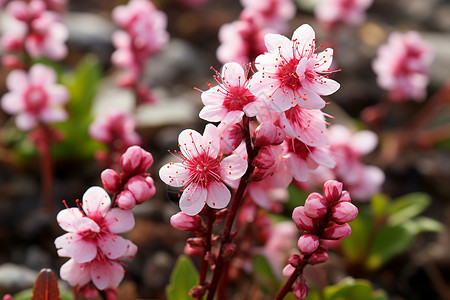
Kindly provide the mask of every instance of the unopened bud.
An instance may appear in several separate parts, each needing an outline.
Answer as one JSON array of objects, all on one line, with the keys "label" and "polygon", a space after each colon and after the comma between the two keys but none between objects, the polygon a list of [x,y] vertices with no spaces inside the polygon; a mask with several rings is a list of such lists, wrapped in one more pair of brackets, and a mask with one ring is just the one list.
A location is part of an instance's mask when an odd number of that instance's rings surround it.
[{"label": "unopened bud", "polygon": [[304,209],[305,214],[309,217],[314,219],[315,218],[321,218],[325,216],[327,212],[327,203],[326,199],[322,197],[323,196],[317,193],[313,193],[311,194],[310,194],[305,202]]},{"label": "unopened bud", "polygon": [[186,244],[184,248],[184,253],[189,256],[194,257],[198,257],[203,256],[203,248],[193,247],[187,243]]},{"label": "unopened bud", "polygon": [[187,242],[190,246],[195,248],[199,248],[203,249],[204,244],[203,239],[204,238],[199,237],[195,237],[193,238],[189,238],[188,237]]},{"label": "unopened bud", "polygon": [[312,256],[308,259],[308,263],[311,264],[316,264],[326,262],[328,259],[328,252],[325,250],[321,251],[317,251],[311,255]]},{"label": "unopened bud", "polygon": [[314,252],[318,249],[319,245],[319,238],[315,235],[308,234],[304,234],[299,238],[298,243],[298,247],[301,253],[308,254],[310,254]]},{"label": "unopened bud", "polygon": [[324,185],[324,195],[326,199],[330,204],[331,205],[333,205],[340,199],[343,187],[343,185],[341,182],[334,180],[328,180]]},{"label": "unopened bud", "polygon": [[267,147],[264,147],[259,150],[257,155],[253,161],[253,165],[258,168],[263,169],[268,169],[274,165],[275,163],[275,158],[271,149],[269,146],[265,146]]},{"label": "unopened bud", "polygon": [[195,286],[189,291],[189,295],[193,298],[198,299],[202,299],[206,291],[206,287],[204,286]]},{"label": "unopened bud", "polygon": [[235,243],[228,243],[223,245],[223,257],[225,258],[229,258],[233,257],[234,253],[235,253],[237,248]]},{"label": "unopened bud", "polygon": [[292,254],[289,258],[288,260],[289,264],[295,268],[298,268],[303,261],[303,257],[297,254]]},{"label": "unopened bud", "polygon": [[138,146],[130,146],[122,156],[120,160],[120,166],[123,173],[130,177],[134,175],[140,175],[147,171],[147,170],[153,163],[153,158],[151,154]]},{"label": "unopened bud", "polygon": [[283,130],[277,126],[276,127],[273,123],[263,122],[255,129],[254,134],[255,139],[254,144],[255,146],[260,147],[271,145],[278,145],[283,142],[285,138],[285,134]]},{"label": "unopened bud", "polygon": [[331,211],[331,216],[332,220],[339,224],[342,224],[347,223],[353,221],[356,217],[358,213],[358,210],[356,206],[348,202],[340,202],[334,206]]},{"label": "unopened bud", "polygon": [[138,204],[142,203],[147,200],[154,196],[155,192],[155,188],[153,184],[153,180],[147,181],[147,179],[141,175],[137,175],[129,179],[125,185],[125,190],[129,190],[132,194],[135,200]]},{"label": "unopened bud", "polygon": [[172,216],[170,220],[171,225],[176,229],[184,231],[197,231],[201,229],[202,225],[202,221],[201,217],[197,215],[191,216],[186,214],[182,212],[178,212],[178,213]]},{"label": "unopened bud", "polygon": [[2,64],[5,67],[16,69],[22,68],[23,66],[23,65],[21,61],[16,55],[10,54],[9,55],[5,55],[1,58]]},{"label": "unopened bud", "polygon": [[346,223],[344,224],[336,224],[326,228],[323,232],[322,238],[329,239],[335,240],[347,238],[351,233],[351,227]]},{"label": "unopened bud", "polygon": [[106,169],[101,173],[101,177],[102,183],[104,188],[107,192],[112,194],[120,192],[121,186],[121,182],[119,174],[114,170],[112,169]]},{"label": "unopened bud", "polygon": [[301,300],[305,299],[308,295],[310,291],[310,287],[309,286],[305,281],[303,277],[300,277],[294,282],[293,287],[293,292],[297,299]]},{"label": "unopened bud", "polygon": [[215,217],[214,224],[217,224],[221,222],[228,214],[229,210],[226,208],[220,210],[215,212]]},{"label": "unopened bud", "polygon": [[132,193],[128,190],[123,190],[117,197],[117,198],[116,202],[119,208],[126,210],[130,210],[131,209],[136,205],[136,201]]},{"label": "unopened bud", "polygon": [[242,126],[239,124],[234,124],[226,129],[222,134],[221,138],[220,139],[220,147],[221,151],[225,154],[229,154],[233,152],[241,143],[244,137]]},{"label": "unopened bud", "polygon": [[292,218],[297,226],[298,229],[304,232],[313,232],[315,229],[315,225],[314,220],[307,216],[306,215],[304,211],[304,206],[300,206],[295,208],[292,214]]}]

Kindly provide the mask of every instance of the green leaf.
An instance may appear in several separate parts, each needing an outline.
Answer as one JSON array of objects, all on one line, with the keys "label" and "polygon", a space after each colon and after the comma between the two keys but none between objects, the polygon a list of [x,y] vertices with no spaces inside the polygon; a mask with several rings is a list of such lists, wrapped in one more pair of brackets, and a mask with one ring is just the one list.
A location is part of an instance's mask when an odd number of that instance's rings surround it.
[{"label": "green leaf", "polygon": [[252,263],[253,267],[253,273],[256,281],[259,285],[263,292],[269,295],[273,295],[279,290],[280,284],[278,279],[273,272],[271,267],[266,258],[262,255],[256,255],[253,259]]},{"label": "green leaf", "polygon": [[[315,289],[311,288],[310,292],[309,293],[305,299],[306,300],[322,300],[322,298],[319,292]],[[292,296],[292,298],[285,297],[285,300],[289,299],[290,300],[298,299],[294,296],[294,294],[293,293],[289,293],[288,295]]]},{"label": "green leaf", "polygon": [[72,160],[76,159],[83,160],[92,158],[96,150],[103,146],[94,140],[88,135],[88,129],[93,120],[91,113],[91,109],[95,95],[102,76],[101,68],[97,58],[89,55],[83,58],[79,63],[74,72],[64,74],[62,78],[62,83],[69,89],[70,95],[70,100],[67,106],[70,116],[68,121],[56,125],[56,127],[64,133],[65,140],[61,143],[52,146],[53,155],[58,159],[70,158]]},{"label": "green leaf", "polygon": [[373,230],[373,216],[368,212],[360,208],[357,218],[348,224],[352,227],[352,234],[347,238],[341,241],[341,245],[344,252],[345,256],[349,263],[354,264],[364,261],[369,249],[369,239],[371,235],[371,231]]},{"label": "green leaf", "polygon": [[430,197],[428,194],[417,192],[419,193],[414,193],[408,194],[394,200],[391,204],[389,210],[390,217],[389,222],[390,225],[397,225],[407,220],[409,220],[423,212],[429,205],[431,201]]},{"label": "green leaf", "polygon": [[400,225],[384,227],[375,236],[366,265],[369,270],[375,270],[379,268],[393,257],[406,251],[410,246],[416,233],[412,230],[411,226],[400,224]]},{"label": "green leaf", "polygon": [[445,227],[442,223],[430,218],[426,217],[418,217],[414,219],[414,222],[418,228],[418,232],[416,233],[431,232],[439,232],[443,231]]},{"label": "green leaf", "polygon": [[[33,295],[33,289],[30,288],[22,291],[14,295],[13,294],[13,299],[16,300],[30,300]],[[72,292],[64,289],[60,289],[60,294],[61,300],[74,300],[74,298]]]},{"label": "green leaf", "polygon": [[197,270],[194,265],[191,261],[187,256],[182,255],[178,259],[174,268],[171,275],[170,285],[166,287],[166,293],[168,300],[190,300],[193,298],[188,294],[192,287],[197,285],[199,281],[199,276]]},{"label": "green leaf", "polygon": [[333,286],[329,286],[325,288],[323,293],[324,295],[323,299],[326,300],[386,300],[388,299],[384,291],[380,290],[374,291],[369,281],[365,280],[355,280],[352,278],[345,278],[342,282],[338,284]]},{"label": "green leaf", "polygon": [[380,219],[386,217],[384,216],[388,213],[389,203],[389,198],[387,195],[381,194],[376,194],[376,195],[372,197],[371,202],[370,201],[372,211],[376,219]]}]

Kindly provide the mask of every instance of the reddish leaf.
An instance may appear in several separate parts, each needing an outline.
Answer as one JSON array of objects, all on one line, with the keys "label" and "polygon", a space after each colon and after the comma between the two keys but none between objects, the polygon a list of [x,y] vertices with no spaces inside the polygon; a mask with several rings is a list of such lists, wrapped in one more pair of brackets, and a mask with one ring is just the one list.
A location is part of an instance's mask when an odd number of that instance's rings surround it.
[{"label": "reddish leaf", "polygon": [[59,292],[58,284],[57,279],[54,273],[51,269],[42,269],[38,275],[35,282],[33,289],[33,295],[31,300],[61,300]]}]

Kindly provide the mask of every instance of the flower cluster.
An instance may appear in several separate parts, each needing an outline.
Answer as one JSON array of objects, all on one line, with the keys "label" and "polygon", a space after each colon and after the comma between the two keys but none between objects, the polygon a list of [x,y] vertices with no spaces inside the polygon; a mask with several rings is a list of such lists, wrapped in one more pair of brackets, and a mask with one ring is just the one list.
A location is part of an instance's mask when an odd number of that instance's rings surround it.
[{"label": "flower cluster", "polygon": [[315,10],[315,15],[319,22],[321,22],[324,26],[329,27],[334,27],[341,24],[357,25],[362,23],[366,19],[365,12],[370,6],[374,0],[320,0],[317,4]]},{"label": "flower cluster", "polygon": [[117,287],[123,278],[124,270],[118,260],[132,258],[138,249],[131,241],[125,239],[118,234],[131,230],[134,226],[134,218],[131,211],[111,207],[111,200],[106,191],[99,187],[91,187],[86,191],[78,208],[68,208],[61,211],[57,216],[58,223],[62,229],[69,232],[55,239],[55,245],[58,249],[58,256],[72,258],[62,266],[60,272],[61,279],[67,280],[71,286],[86,287],[91,281],[98,290],[103,290]]},{"label": "flower cluster", "polygon": [[151,154],[138,146],[131,146],[121,157],[120,162],[121,174],[112,169],[107,169],[102,172],[101,177],[103,185],[106,191],[113,194],[117,194],[116,202],[118,207],[125,210],[132,209],[136,204],[140,204],[153,197],[156,191],[152,177],[146,172],[153,163],[153,158]]},{"label": "flower cluster", "polygon": [[[166,30],[167,22],[167,16],[155,7],[152,2],[145,0],[132,0],[126,5],[120,5],[113,10],[113,19],[123,30],[116,31],[112,38],[114,46],[118,49],[112,54],[112,61],[114,65],[125,69],[125,73],[119,80],[119,85],[126,87],[130,87],[137,86],[144,67],[146,59],[160,50],[163,46],[167,44],[169,37]],[[147,95],[148,97],[144,98],[147,102],[152,100],[149,91],[144,91],[144,85],[140,85],[139,91],[142,96]]]},{"label": "flower cluster", "polygon": [[63,86],[56,83],[57,79],[56,72],[51,68],[40,64],[36,64],[30,68],[29,72],[22,70],[14,70],[7,76],[7,86],[10,91],[3,96],[1,100],[1,106],[4,111],[10,114],[17,115],[16,122],[18,128],[25,131],[32,130],[39,122],[48,123],[54,123],[66,120],[68,116],[66,111],[63,106],[69,99],[69,94],[67,89]]},{"label": "flower cluster", "polygon": [[342,190],[343,186],[339,181],[329,180],[324,185],[324,196],[317,193],[313,193],[308,196],[304,206],[300,206],[294,209],[292,217],[298,229],[304,233],[298,240],[298,248],[301,254],[299,255],[295,254],[290,257],[289,264],[282,272],[286,275],[296,280],[294,281],[292,288],[295,295],[298,299],[304,299],[309,292],[309,288],[304,279],[302,273],[306,264],[315,264],[324,262],[328,260],[328,255],[325,241],[330,240],[339,240],[347,238],[351,234],[351,229],[348,223],[355,219],[358,213],[358,209],[352,204],[349,193]]},{"label": "flower cluster", "polygon": [[[91,187],[84,193],[81,204],[77,200],[78,208],[67,208],[61,211],[57,216],[58,223],[62,229],[69,232],[55,239],[55,244],[58,249],[58,256],[72,258],[62,266],[60,272],[61,278],[68,281],[70,285],[75,286],[88,297],[95,297],[97,290],[106,290],[116,288],[124,277],[124,270],[119,260],[133,258],[137,251],[137,247],[130,241],[118,235],[131,230],[135,223],[133,214],[130,209],[152,197],[155,193],[154,181],[146,172],[153,162],[152,154],[137,146],[132,146],[122,156],[120,162],[121,174],[111,169],[107,169],[102,172],[101,177],[104,188],[98,187]],[[113,202],[107,192],[114,195]],[[89,284],[92,283],[95,289]]]},{"label": "flower cluster", "polygon": [[[68,31],[64,25],[59,21],[60,17],[57,13],[47,10],[46,2],[39,0],[24,1],[14,0],[9,3],[6,7],[8,14],[12,16],[11,25],[4,34],[1,40],[2,47],[8,52],[16,53],[25,52],[33,58],[48,58],[52,60],[62,60],[67,54],[67,48],[65,44],[68,37]],[[15,67],[20,63],[14,54],[3,59],[3,63]]]},{"label": "flower cluster", "polygon": [[287,29],[288,21],[294,17],[295,13],[295,4],[290,0],[242,0],[241,2],[244,8],[238,20],[228,24],[224,24],[219,31],[219,40],[221,44],[217,50],[217,57],[220,62],[225,63],[233,61],[243,64],[251,62],[260,54],[266,50],[264,44],[264,36],[268,33],[282,33]]},{"label": "flower cluster", "polygon": [[411,31],[404,34],[394,32],[389,36],[388,43],[378,48],[378,55],[373,62],[373,68],[377,76],[377,81],[380,87],[389,91],[389,99],[393,101],[401,101],[410,99],[420,101],[424,99],[426,95],[426,90],[429,80],[428,70],[433,58],[433,53],[430,47],[421,37],[417,32]]},{"label": "flower cluster", "polygon": [[99,118],[92,123],[89,128],[89,133],[92,138],[105,144],[108,149],[108,154],[100,150],[97,154],[97,158],[105,165],[111,165],[119,160],[120,157],[129,147],[141,144],[141,138],[135,130],[136,125],[133,117],[128,113],[121,111],[109,111],[106,115]]}]

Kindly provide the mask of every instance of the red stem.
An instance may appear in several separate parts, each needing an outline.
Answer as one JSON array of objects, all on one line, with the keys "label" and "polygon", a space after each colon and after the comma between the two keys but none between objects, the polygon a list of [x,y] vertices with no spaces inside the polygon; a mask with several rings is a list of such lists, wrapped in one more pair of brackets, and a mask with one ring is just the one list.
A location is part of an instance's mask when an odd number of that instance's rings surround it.
[{"label": "red stem", "polygon": [[[206,256],[211,253],[211,243],[212,229],[215,218],[215,215],[211,208],[207,207],[206,207],[207,229],[206,233],[204,235],[204,251],[202,260],[201,265],[201,269],[199,283],[200,286],[204,286],[206,281],[206,277],[208,269],[208,264],[209,264]],[[201,300],[202,296],[198,298]]]},{"label": "red stem", "polygon": [[297,272],[298,271],[294,271],[288,279],[285,284],[279,292],[274,299],[276,300],[280,300],[284,298],[286,295],[286,294],[290,292],[294,283],[299,276]]},{"label": "red stem", "polygon": [[208,293],[207,300],[213,300],[222,273],[224,262],[223,251],[224,253],[224,245],[230,242],[230,236],[232,227],[239,208],[242,201],[245,190],[247,186],[247,181],[254,169],[252,162],[258,152],[259,148],[252,149],[249,127],[249,119],[245,115],[243,118],[243,131],[245,136],[246,146],[248,157],[248,166],[246,172],[241,179],[231,204],[230,210],[227,216],[222,234],[221,245],[219,254],[214,271],[210,287]]}]

